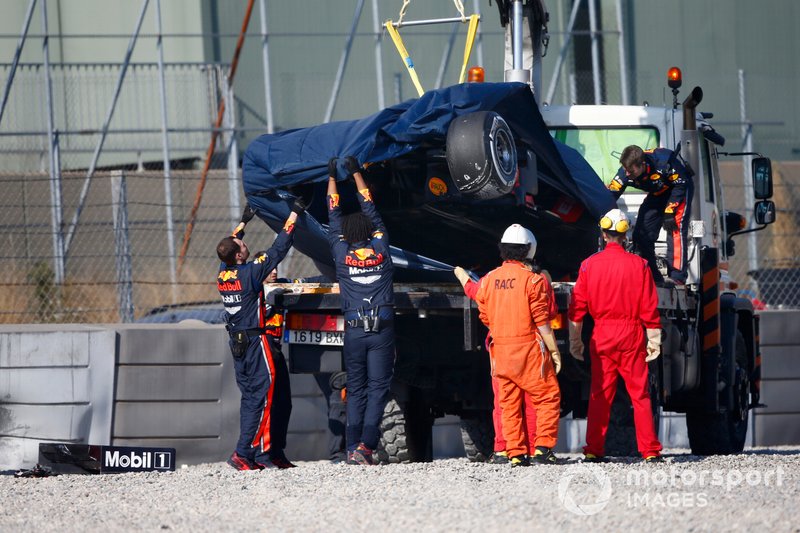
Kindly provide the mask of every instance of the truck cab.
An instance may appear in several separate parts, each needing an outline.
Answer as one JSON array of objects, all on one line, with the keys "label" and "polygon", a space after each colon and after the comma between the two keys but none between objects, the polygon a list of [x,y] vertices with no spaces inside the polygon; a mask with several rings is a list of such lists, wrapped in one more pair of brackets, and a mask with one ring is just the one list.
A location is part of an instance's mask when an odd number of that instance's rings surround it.
[{"label": "truck cab", "polygon": [[[693,176],[694,188],[687,243],[688,280],[685,286],[658,288],[663,332],[662,357],[651,364],[651,396],[666,410],[686,413],[691,447],[695,453],[703,454],[739,452],[743,448],[747,430],[748,410],[759,405],[760,361],[758,343],[758,318],[750,301],[736,295],[737,282],[728,275],[728,255],[732,248],[730,239],[744,228],[744,216],[726,211],[718,163],[722,155],[761,155],[757,154],[727,154],[721,150],[726,140],[713,129],[708,119],[713,115],[698,112],[696,108],[702,99],[702,90],[696,87],[685,100],[681,110],[677,104],[677,87],[673,87],[676,98],[673,107],[595,105],[542,106],[541,113],[553,137],[579,151],[607,186],[620,167],[619,158],[625,146],[636,144],[644,149],[663,148],[677,150]],[[760,230],[774,219],[774,214],[762,216],[772,208],[765,192],[771,187],[771,168],[767,159],[759,157],[753,163],[754,187],[762,189],[754,210]],[[634,223],[645,193],[629,187],[618,201],[619,208],[626,212]],[[666,252],[666,234],[662,228],[656,246],[656,256],[663,257]]]}]

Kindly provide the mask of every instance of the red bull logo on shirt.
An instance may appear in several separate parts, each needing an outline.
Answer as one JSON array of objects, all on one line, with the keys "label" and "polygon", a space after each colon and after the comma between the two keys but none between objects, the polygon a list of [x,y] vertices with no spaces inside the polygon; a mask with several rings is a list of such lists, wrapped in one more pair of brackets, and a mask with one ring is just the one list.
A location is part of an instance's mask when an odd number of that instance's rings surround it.
[{"label": "red bull logo on shirt", "polygon": [[382,253],[375,255],[374,249],[370,248],[360,248],[351,251],[345,258],[345,264],[349,266],[364,267],[368,267],[380,265],[383,261],[384,257]]},{"label": "red bull logo on shirt", "polygon": [[360,260],[365,260],[374,255],[374,249],[370,248],[361,248],[355,249],[351,252]]},{"label": "red bull logo on shirt", "polygon": [[224,270],[219,273],[218,278],[219,282],[225,282],[238,279],[238,270]]},{"label": "red bull logo on shirt", "polygon": [[233,283],[229,282],[218,282],[218,291],[222,292],[241,291],[242,289],[240,280],[235,280]]}]

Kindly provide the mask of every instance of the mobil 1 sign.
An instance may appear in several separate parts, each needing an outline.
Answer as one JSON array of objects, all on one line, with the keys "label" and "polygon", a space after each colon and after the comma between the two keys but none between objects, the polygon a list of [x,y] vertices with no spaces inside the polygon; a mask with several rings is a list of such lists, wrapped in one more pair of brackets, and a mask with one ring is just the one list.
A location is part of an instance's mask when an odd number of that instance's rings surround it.
[{"label": "mobil 1 sign", "polygon": [[175,471],[175,448],[153,448],[131,447],[102,446],[101,465],[101,473],[154,471]]},{"label": "mobil 1 sign", "polygon": [[125,472],[164,471],[175,471],[176,454],[174,448],[138,447],[131,447],[47,442],[39,444],[39,464],[48,468],[55,474],[95,474]]}]

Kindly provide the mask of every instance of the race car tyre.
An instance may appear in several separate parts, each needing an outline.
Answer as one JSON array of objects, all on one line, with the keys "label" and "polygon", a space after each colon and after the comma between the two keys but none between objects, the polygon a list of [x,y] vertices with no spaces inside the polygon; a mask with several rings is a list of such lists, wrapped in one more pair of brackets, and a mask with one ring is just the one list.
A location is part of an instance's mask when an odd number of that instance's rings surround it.
[{"label": "race car tyre", "polygon": [[492,199],[508,193],[512,190],[517,176],[518,168],[517,154],[513,135],[507,123],[499,114],[489,111],[481,111],[460,116],[452,121],[448,130],[446,144],[446,157],[451,177],[457,188],[461,193],[480,199]]}]

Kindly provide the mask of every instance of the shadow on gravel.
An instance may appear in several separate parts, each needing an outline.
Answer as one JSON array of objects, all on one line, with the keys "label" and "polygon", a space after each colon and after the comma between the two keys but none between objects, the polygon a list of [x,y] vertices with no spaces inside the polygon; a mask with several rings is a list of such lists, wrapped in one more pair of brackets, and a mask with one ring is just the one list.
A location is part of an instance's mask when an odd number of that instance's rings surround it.
[{"label": "shadow on gravel", "polygon": [[[785,450],[781,449],[759,449],[757,450],[746,450],[737,454],[732,454],[728,457],[757,456],[800,456],[800,449]],[[722,456],[716,455],[707,456],[685,453],[683,454],[664,454],[663,457],[673,463],[689,463],[702,462],[706,460],[710,460]]]},{"label": "shadow on gravel", "polygon": [[768,449],[749,450],[745,450],[738,455],[766,455],[775,456],[779,455],[784,456],[800,456],[800,449]]}]

